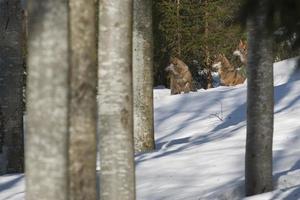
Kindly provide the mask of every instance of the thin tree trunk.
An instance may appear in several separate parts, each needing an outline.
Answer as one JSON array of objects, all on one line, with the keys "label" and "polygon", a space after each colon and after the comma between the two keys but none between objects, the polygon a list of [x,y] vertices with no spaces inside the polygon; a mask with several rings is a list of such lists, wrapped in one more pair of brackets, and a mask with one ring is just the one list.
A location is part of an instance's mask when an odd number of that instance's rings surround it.
[{"label": "thin tree trunk", "polygon": [[265,192],[272,190],[272,148],[273,126],[273,109],[274,105],[273,94],[273,67],[272,44],[272,38],[266,29],[267,7],[267,0],[259,1],[259,5],[256,12],[250,18],[248,22],[248,40],[249,44],[248,65],[247,69],[248,79],[247,110],[247,131],[245,175],[246,187],[246,195],[248,196]]},{"label": "thin tree trunk", "polygon": [[0,111],[1,109],[0,117],[1,129],[0,131],[2,143],[0,147],[0,174],[5,173],[19,173],[24,171],[24,153],[23,130],[23,112],[24,108],[23,103],[24,68],[24,42],[22,34],[23,34],[23,19],[21,1],[17,0],[0,0],[0,72],[1,70],[0,79]]},{"label": "thin tree trunk", "polygon": [[154,135],[153,114],[153,43],[152,20],[152,0],[134,0],[134,12],[133,35],[133,65],[134,111],[134,126],[135,148],[135,152],[141,152],[150,151],[155,149]]},{"label": "thin tree trunk", "polygon": [[181,30],[180,25],[181,21],[180,16],[180,0],[177,0],[176,3],[176,8],[177,24],[177,53],[180,58],[181,54],[181,37],[180,28]]},{"label": "thin tree trunk", "polygon": [[27,100],[28,122],[26,138],[26,199],[35,200],[64,200],[68,199],[68,173],[67,160],[68,153],[67,149],[68,139],[68,92],[69,88],[68,79],[69,70],[68,57],[68,1],[64,0],[28,0],[29,14],[28,69],[28,96]]},{"label": "thin tree trunk", "polygon": [[[204,30],[204,36],[207,42],[208,38],[209,30],[209,25],[208,20],[209,16],[208,16],[209,14],[207,10],[208,8],[208,0],[205,0],[204,2],[206,11],[205,9],[204,14],[204,23],[205,21]],[[208,45],[206,43],[205,48],[205,62],[206,66],[210,66],[210,57]]]},{"label": "thin tree trunk", "polygon": [[70,45],[71,67],[70,82],[71,86],[70,99],[69,122],[70,127],[69,160],[70,169],[69,176],[69,198],[72,200],[96,200],[96,125],[97,105],[96,101],[97,71],[96,19],[96,7],[95,0],[70,0]]},{"label": "thin tree trunk", "polygon": [[99,33],[99,82],[98,86],[99,90],[99,128],[101,169],[100,180],[100,200],[135,200],[135,184],[133,150],[133,123],[132,104],[132,44],[132,9],[133,5],[132,0],[113,1],[109,0],[100,0]]}]

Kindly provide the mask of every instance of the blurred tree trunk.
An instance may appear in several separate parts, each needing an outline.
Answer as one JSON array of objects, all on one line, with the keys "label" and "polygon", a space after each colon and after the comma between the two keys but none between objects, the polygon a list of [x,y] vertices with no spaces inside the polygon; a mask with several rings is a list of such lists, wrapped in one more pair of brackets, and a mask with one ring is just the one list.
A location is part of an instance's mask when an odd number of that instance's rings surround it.
[{"label": "blurred tree trunk", "polygon": [[247,131],[246,154],[246,167],[245,171],[246,191],[247,196],[265,192],[272,190],[272,149],[273,127],[273,109],[274,105],[273,94],[273,67],[272,44],[272,37],[266,29],[267,11],[267,1],[265,0],[259,2],[259,4],[253,15],[251,15],[248,21],[248,41],[249,45],[247,74],[248,74],[247,114]]},{"label": "blurred tree trunk", "polygon": [[1,118],[0,120],[1,128],[0,132],[1,136],[0,157],[0,174],[5,173],[20,173],[24,171],[24,153],[23,130],[23,112],[24,108],[23,103],[24,68],[24,51],[23,28],[23,20],[22,9],[20,0],[0,0],[0,72],[1,70],[0,79],[0,114]]},{"label": "blurred tree trunk", "polygon": [[70,0],[70,58],[71,64],[70,83],[71,90],[70,95],[69,126],[70,124],[69,159],[70,170],[69,175],[69,198],[72,200],[96,200],[96,120],[97,108],[96,97],[97,75],[97,61],[96,28],[96,5],[95,0]]},{"label": "blurred tree trunk", "polygon": [[143,0],[134,0],[134,12],[133,35],[133,65],[134,111],[134,126],[135,148],[135,152],[141,152],[150,151],[155,149],[154,135],[153,114],[153,43],[152,20],[152,0],[145,1]]},{"label": "blurred tree trunk", "polygon": [[98,85],[99,91],[99,128],[101,169],[100,180],[100,200],[135,200],[135,185],[133,149],[133,136],[132,79],[132,9],[133,5],[132,0],[113,1],[107,0],[100,0],[99,15],[99,81]]},{"label": "blurred tree trunk", "polygon": [[26,199],[53,200],[64,200],[68,199],[68,169],[67,164],[68,152],[67,148],[68,142],[68,111],[69,83],[68,42],[68,0],[28,0],[29,15],[28,56],[28,82],[27,86],[28,90],[27,102],[28,122],[26,137]]}]

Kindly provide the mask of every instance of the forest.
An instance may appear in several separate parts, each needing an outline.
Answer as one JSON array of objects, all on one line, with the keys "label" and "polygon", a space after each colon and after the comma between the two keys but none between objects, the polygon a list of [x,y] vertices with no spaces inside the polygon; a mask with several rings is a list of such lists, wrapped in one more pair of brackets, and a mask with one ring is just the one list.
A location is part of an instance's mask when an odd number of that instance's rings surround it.
[{"label": "forest", "polygon": [[[236,68],[241,67],[241,65],[238,61],[237,57],[232,55],[240,40],[245,41],[247,37],[246,30],[240,23],[242,2],[241,0],[204,0],[200,1],[186,0],[176,0],[172,1],[160,0],[154,1],[153,14],[154,46],[154,86],[161,85],[168,85],[167,76],[163,68],[168,65],[170,56],[178,56],[188,65],[195,80],[201,83],[201,76],[198,74],[205,69],[210,69],[214,56],[220,53],[224,54]],[[297,55],[297,51],[293,50],[291,45],[293,38],[288,36],[288,38],[282,38],[283,36],[278,33],[274,40],[274,61],[280,61]],[[198,82],[199,88],[204,87]],[[198,64],[192,63],[196,61]]]},{"label": "forest", "polygon": [[0,0],[0,200],[201,200],[264,200],[300,200],[300,139],[299,134],[300,96],[300,0],[110,0]]}]

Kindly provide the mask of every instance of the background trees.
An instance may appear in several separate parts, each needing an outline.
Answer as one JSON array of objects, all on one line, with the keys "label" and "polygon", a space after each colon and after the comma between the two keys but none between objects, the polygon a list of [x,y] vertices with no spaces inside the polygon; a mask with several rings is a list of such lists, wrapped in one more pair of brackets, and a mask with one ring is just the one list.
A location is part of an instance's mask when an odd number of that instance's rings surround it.
[{"label": "background trees", "polygon": [[[191,0],[169,1],[158,0],[154,2],[154,78],[155,76],[154,83],[156,85],[162,84],[166,85],[165,73],[163,70],[169,59],[170,55],[181,57],[190,67],[194,77],[196,77],[199,69],[191,64],[196,59],[203,68],[210,68],[211,57],[219,53],[225,53],[230,59],[234,49],[241,38],[245,38],[245,34],[240,30],[239,26],[233,21],[241,2],[237,0],[233,0],[229,1],[225,0],[220,1],[212,0],[201,1]],[[236,62],[232,58],[231,62]]]},{"label": "background trees", "polygon": [[[199,68],[210,68],[212,56],[223,52],[229,59],[235,67],[240,67],[240,64],[236,58],[231,55],[240,39],[246,40],[246,32],[239,27],[239,19],[237,14],[245,1],[233,0],[205,0],[201,1],[193,0],[167,0],[159,0],[154,2],[153,22],[154,36],[154,85],[167,85],[166,76],[164,69],[168,62],[170,55],[176,56],[180,56],[189,66],[195,79],[197,79]],[[295,0],[284,1],[284,0],[269,1],[273,10],[283,17],[277,17],[276,24],[275,39],[273,43],[274,55],[274,60],[282,60],[297,55],[298,51],[293,51],[292,44],[298,44],[299,26],[299,2]],[[249,1],[250,3],[243,7],[242,15],[247,15],[246,8],[252,10],[251,4],[255,4],[256,1]],[[193,60],[198,60],[199,66],[193,64]]]},{"label": "background trees", "polygon": [[24,72],[24,63],[25,65],[24,52],[25,49],[24,42],[23,15],[21,1],[17,0],[1,0],[0,3],[0,80],[0,128],[0,174],[5,173],[18,173],[23,172],[24,168],[23,118],[23,113],[24,109],[23,100]]}]

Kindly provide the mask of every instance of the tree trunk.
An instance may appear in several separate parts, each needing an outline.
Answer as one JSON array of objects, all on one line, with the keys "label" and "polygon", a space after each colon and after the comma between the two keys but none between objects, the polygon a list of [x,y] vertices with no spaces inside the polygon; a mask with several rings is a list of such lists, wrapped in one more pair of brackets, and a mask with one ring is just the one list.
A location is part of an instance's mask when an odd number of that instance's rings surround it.
[{"label": "tree trunk", "polygon": [[[207,9],[208,9],[208,0],[205,0],[204,3],[205,6],[204,6],[206,10],[203,12],[205,12],[204,15],[204,24],[205,22],[204,29],[204,36],[207,42],[209,34],[209,25],[208,21],[209,17],[209,13]],[[205,48],[205,62],[206,66],[210,66],[210,55],[208,46],[206,43]]]},{"label": "tree trunk", "polygon": [[22,34],[23,34],[23,19],[21,1],[17,0],[0,0],[0,72],[1,70],[0,79],[0,117],[1,115],[0,124],[1,129],[0,131],[1,137],[0,152],[0,174],[7,173],[19,173],[24,171],[24,153],[23,130],[23,112],[24,108],[23,103],[24,67],[24,42]]},{"label": "tree trunk", "polygon": [[267,7],[267,0],[259,1],[259,5],[254,14],[250,18],[248,22],[248,40],[249,44],[248,65],[247,69],[248,79],[247,110],[247,131],[245,176],[246,194],[248,196],[265,192],[272,190],[272,148],[273,126],[273,109],[274,105],[273,94],[273,67],[272,44],[272,38],[266,29]]},{"label": "tree trunk", "polygon": [[113,1],[109,0],[100,0],[99,31],[99,82],[98,86],[99,90],[99,128],[101,169],[100,180],[100,200],[135,200],[135,182],[134,171],[133,148],[133,140],[132,89],[132,19],[132,0]]},{"label": "tree trunk", "polygon": [[177,24],[177,56],[180,57],[181,57],[181,29],[180,25],[181,21],[180,16],[180,0],[177,0],[176,3],[176,8]]},{"label": "tree trunk", "polygon": [[28,0],[29,14],[28,69],[28,96],[27,100],[28,124],[26,138],[26,199],[53,200],[64,200],[68,199],[68,187],[67,182],[68,178],[67,157],[68,153],[67,149],[68,139],[68,95],[69,86],[68,79],[69,70],[68,57],[68,1],[64,0]]},{"label": "tree trunk", "polygon": [[70,98],[69,123],[70,127],[69,132],[70,137],[69,146],[69,163],[70,167],[69,178],[69,198],[72,200],[96,200],[96,121],[97,107],[96,98],[97,72],[96,17],[96,7],[95,0],[70,0],[70,44],[71,68],[70,81],[71,87]]},{"label": "tree trunk", "polygon": [[133,65],[134,111],[134,126],[135,148],[135,152],[141,152],[150,151],[155,149],[154,135],[153,114],[153,43],[152,20],[152,0],[144,1],[146,0],[134,0],[134,12],[133,35]]}]

